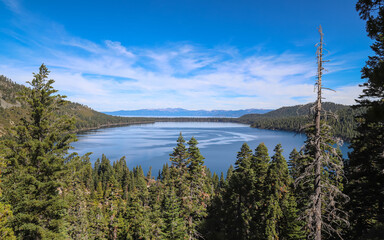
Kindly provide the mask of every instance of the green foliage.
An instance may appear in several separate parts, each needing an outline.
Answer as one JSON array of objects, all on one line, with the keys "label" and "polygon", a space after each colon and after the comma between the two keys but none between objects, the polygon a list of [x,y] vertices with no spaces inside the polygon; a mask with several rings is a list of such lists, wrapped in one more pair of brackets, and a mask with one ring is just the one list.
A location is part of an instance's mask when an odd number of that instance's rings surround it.
[{"label": "green foliage", "polygon": [[267,176],[268,170],[270,163],[270,159],[267,148],[264,143],[260,143],[256,149],[254,155],[252,163],[252,167],[255,173],[255,180],[254,184],[255,184],[254,200],[255,207],[252,214],[254,220],[252,223],[252,227],[254,230],[255,238],[265,238],[266,219],[265,216],[265,207],[267,203],[266,200],[268,196],[267,191],[267,186],[265,181]]},{"label": "green foliage", "polygon": [[[11,240],[16,239],[14,235],[13,229],[11,228],[10,223],[10,219],[12,219],[13,215],[10,204],[6,204],[2,202],[0,202],[0,239],[9,240]],[[6,166],[4,159],[0,156],[0,184],[1,182],[1,172]],[[0,199],[2,195],[2,191],[0,186]]]},{"label": "green foliage", "polygon": [[9,240],[13,240],[17,238],[14,235],[13,229],[11,228],[9,224],[9,220],[13,217],[13,214],[10,208],[12,207],[8,204],[4,204],[0,202],[0,239]]},{"label": "green foliage", "polygon": [[[54,111],[60,116],[69,116],[74,118],[76,131],[104,127],[110,127],[130,124],[143,123],[151,123],[155,120],[147,118],[138,118],[132,117],[132,118],[112,116],[98,112],[88,107],[78,103],[68,102],[64,105],[61,105],[60,108]],[[13,123],[18,123],[20,116],[27,116],[29,111],[25,108],[25,103],[19,99],[17,97],[18,92],[24,91],[25,87],[12,81],[4,76],[0,74],[0,114],[3,118],[0,118],[0,137],[6,133],[5,129],[11,127]]]},{"label": "green foliage", "polygon": [[164,222],[163,229],[163,237],[166,239],[184,239],[188,237],[186,233],[187,233],[187,228],[184,219],[182,215],[181,202],[181,198],[178,198],[175,191],[173,187],[168,187],[166,193],[164,200],[163,207],[163,216]]},{"label": "green foliage", "polygon": [[[301,105],[289,107],[283,107],[265,114],[251,114],[245,115],[239,118],[239,122],[249,123],[252,127],[266,129],[274,129],[300,132],[304,132],[304,126],[306,126],[309,120],[310,110],[311,104],[304,105]],[[343,139],[348,140],[352,139],[357,133],[353,130],[357,125],[354,116],[364,112],[364,109],[356,109],[343,105],[331,103],[323,103],[324,110],[331,112],[337,116],[337,118],[329,118],[328,123],[332,128],[332,134]]]},{"label": "green foliage", "polygon": [[275,153],[273,157],[267,173],[266,182],[267,193],[266,196],[266,207],[265,212],[266,222],[265,235],[266,239],[306,239],[301,229],[300,222],[296,219],[298,219],[295,199],[290,188],[292,179],[290,178],[287,163],[282,155],[281,145],[279,144],[274,149]]},{"label": "green foliage", "polygon": [[89,160],[89,155],[87,155],[80,157],[75,154],[73,154],[68,162],[68,167],[69,173],[65,179],[66,187],[64,190],[64,198],[68,206],[67,214],[65,219],[68,236],[72,239],[89,239],[91,236],[89,229],[91,227],[91,223],[88,218],[88,213],[91,207],[90,196],[92,188],[92,166]]},{"label": "green foliage", "polygon": [[296,202],[292,188],[292,179],[289,175],[288,166],[282,154],[281,145],[276,146],[274,155],[271,162],[266,146],[262,143],[257,147],[254,154],[245,142],[238,153],[235,167],[231,176],[224,182],[217,192],[211,204],[208,208],[208,216],[205,225],[204,233],[211,239],[305,239],[305,234],[302,229],[302,222],[298,221]]},{"label": "green foliage", "polygon": [[384,8],[382,0],[359,0],[356,6],[361,18],[366,21],[366,28],[368,35],[373,41],[371,47],[375,54],[370,57],[362,71],[362,78],[366,79],[366,83],[362,84],[363,92],[357,101],[356,109],[367,109],[356,118],[358,125],[356,129],[358,133],[353,139],[351,144],[352,152],[350,152],[347,172],[349,181],[346,188],[347,193],[351,199],[349,206],[351,217],[352,230],[349,237],[355,239],[361,239],[375,226],[379,226],[384,224],[384,157],[384,66],[383,62],[384,56],[384,41],[383,37],[384,15]]},{"label": "green foliage", "polygon": [[53,89],[52,85],[55,81],[47,79],[49,72],[43,64],[38,74],[34,74],[34,79],[29,83],[32,88],[24,88],[19,98],[27,110],[27,115],[22,117],[20,124],[13,127],[8,138],[4,140],[5,152],[5,158],[9,160],[9,164],[4,173],[4,198],[9,202],[13,203],[14,216],[13,221],[15,232],[18,236],[23,238],[50,239],[54,238],[59,239],[65,237],[64,218],[67,209],[67,205],[62,195],[64,185],[63,178],[66,174],[65,158],[71,142],[75,140],[75,136],[67,133],[73,129],[73,120],[64,116],[58,117],[57,111],[65,102],[62,95],[54,95],[57,91]]}]

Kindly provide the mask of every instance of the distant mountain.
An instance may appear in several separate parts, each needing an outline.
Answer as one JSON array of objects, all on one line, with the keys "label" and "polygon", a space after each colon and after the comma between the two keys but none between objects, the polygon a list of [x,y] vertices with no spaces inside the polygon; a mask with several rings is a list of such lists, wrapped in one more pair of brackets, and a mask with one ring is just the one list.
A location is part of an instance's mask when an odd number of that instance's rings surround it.
[{"label": "distant mountain", "polygon": [[270,112],[273,109],[255,109],[233,110],[188,110],[180,108],[167,108],[163,109],[151,109],[129,110],[125,110],[110,112],[103,112],[106,114],[117,116],[134,116],[139,117],[137,116],[164,117],[238,117],[242,116],[246,114],[262,114]]}]

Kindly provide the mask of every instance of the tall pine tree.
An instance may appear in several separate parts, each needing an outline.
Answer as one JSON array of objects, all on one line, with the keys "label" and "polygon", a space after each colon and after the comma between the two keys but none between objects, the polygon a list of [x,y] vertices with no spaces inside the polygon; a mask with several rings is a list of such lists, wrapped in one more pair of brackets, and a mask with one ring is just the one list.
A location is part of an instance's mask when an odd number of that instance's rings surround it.
[{"label": "tall pine tree", "polygon": [[31,82],[28,82],[31,88],[25,88],[19,98],[25,105],[27,113],[9,133],[9,137],[4,141],[5,151],[5,159],[9,159],[9,164],[4,173],[4,197],[8,202],[12,202],[14,215],[13,222],[15,232],[18,237],[24,239],[62,239],[66,237],[64,219],[67,207],[62,195],[64,186],[63,181],[66,171],[65,158],[71,142],[75,141],[75,136],[67,133],[73,129],[74,121],[64,116],[57,116],[57,110],[65,103],[64,96],[54,94],[58,91],[52,88],[53,80],[48,80],[49,71],[43,63]]},{"label": "tall pine tree", "polygon": [[352,140],[351,147],[353,150],[349,156],[350,160],[348,164],[348,175],[349,183],[346,189],[351,198],[350,206],[352,229],[351,238],[360,239],[368,237],[362,235],[366,234],[370,228],[381,226],[381,236],[384,236],[384,125],[384,40],[383,36],[384,32],[384,0],[359,0],[356,6],[361,18],[366,21],[366,28],[368,35],[375,42],[370,46],[376,55],[370,56],[362,72],[362,78],[367,80],[361,86],[365,88],[357,101],[356,108],[365,110],[357,119],[359,125],[357,129],[357,136]]},{"label": "tall pine tree", "polygon": [[292,180],[289,175],[288,165],[282,154],[281,144],[279,144],[274,149],[275,153],[272,158],[271,164],[270,164],[265,182],[266,192],[265,217],[266,224],[265,229],[265,239],[273,240],[284,239],[306,239],[301,229],[300,223],[298,219],[295,199],[291,190]]},{"label": "tall pine tree", "polygon": [[224,206],[227,216],[225,227],[225,231],[228,237],[232,239],[250,239],[253,234],[251,232],[252,210],[255,204],[253,200],[255,181],[255,175],[251,166],[253,157],[252,152],[247,143],[244,143],[237,155],[237,160],[235,164],[235,169],[233,174],[229,180],[227,189],[223,196],[224,198]]}]

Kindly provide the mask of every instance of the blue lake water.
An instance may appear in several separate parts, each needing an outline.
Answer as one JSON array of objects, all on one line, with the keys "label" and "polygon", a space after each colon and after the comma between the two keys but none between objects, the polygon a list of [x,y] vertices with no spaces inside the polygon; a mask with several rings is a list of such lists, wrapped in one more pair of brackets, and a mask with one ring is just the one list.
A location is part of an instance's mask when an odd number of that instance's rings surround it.
[{"label": "blue lake water", "polygon": [[[169,155],[173,150],[180,132],[181,132],[187,142],[193,135],[197,140],[200,150],[205,159],[205,165],[209,167],[213,173],[226,172],[230,165],[235,163],[237,153],[240,149],[241,145],[246,141],[253,151],[262,141],[268,148],[270,156],[272,156],[274,147],[279,143],[282,144],[284,151],[283,153],[287,160],[290,152],[295,148],[300,149],[303,145],[306,138],[304,134],[296,134],[291,132],[250,128],[249,125],[230,123],[200,122],[159,122],[152,124],[147,124],[110,128],[99,129],[80,133],[78,135],[78,141],[72,144],[74,151],[82,155],[88,152],[93,152],[90,159],[93,163],[104,154],[113,162],[124,156],[130,169],[140,164],[146,173],[151,165],[152,167],[152,172],[155,177],[158,171],[165,163],[169,163]],[[340,148],[345,156],[348,150],[346,144]]]}]

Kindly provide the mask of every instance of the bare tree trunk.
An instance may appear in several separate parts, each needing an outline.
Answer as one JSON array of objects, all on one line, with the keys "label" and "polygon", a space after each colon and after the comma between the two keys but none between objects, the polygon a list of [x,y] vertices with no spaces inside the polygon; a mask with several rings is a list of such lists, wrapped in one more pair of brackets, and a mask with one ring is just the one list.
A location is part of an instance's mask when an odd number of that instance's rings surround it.
[{"label": "bare tree trunk", "polygon": [[317,53],[317,62],[318,66],[317,81],[317,101],[315,113],[315,148],[315,177],[314,184],[315,198],[313,199],[314,203],[315,232],[315,240],[321,240],[322,219],[321,208],[322,210],[321,191],[322,193],[321,184],[321,171],[322,167],[321,150],[321,126],[320,119],[321,121],[322,101],[321,103],[322,97],[321,95],[322,91],[322,85],[321,85],[323,66],[322,68],[323,59],[322,61],[323,51],[323,37],[322,28],[320,24],[319,28],[320,38],[320,42],[318,46]]},{"label": "bare tree trunk", "polygon": [[[310,238],[316,240],[322,240],[322,233],[335,234],[342,240],[341,229],[345,226],[349,226],[348,214],[339,207],[350,199],[340,189],[344,175],[343,166],[343,161],[336,149],[331,145],[339,144],[339,140],[333,137],[330,131],[330,127],[325,121],[328,116],[335,116],[331,112],[327,112],[322,109],[322,92],[324,89],[333,90],[322,87],[323,63],[328,61],[323,61],[323,34],[321,26],[319,25],[320,41],[317,45],[317,80],[315,85],[317,88],[317,98],[315,103],[311,110],[314,115],[313,122],[304,127],[307,130],[308,138],[305,148],[305,152],[302,156],[310,161],[298,167],[304,171],[294,180],[297,187],[300,182],[304,185],[314,182],[313,191],[307,193],[310,200],[302,213],[302,217],[306,219]],[[321,117],[324,116],[324,121]]]}]

